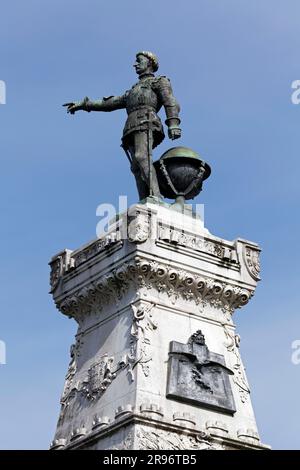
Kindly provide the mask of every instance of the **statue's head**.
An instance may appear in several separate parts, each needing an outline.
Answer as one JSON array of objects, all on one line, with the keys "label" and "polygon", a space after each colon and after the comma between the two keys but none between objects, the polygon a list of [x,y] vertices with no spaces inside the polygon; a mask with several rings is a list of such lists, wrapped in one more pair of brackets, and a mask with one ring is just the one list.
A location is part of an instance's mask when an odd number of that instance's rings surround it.
[{"label": "statue's head", "polygon": [[137,74],[140,75],[144,73],[153,73],[157,71],[159,67],[158,59],[157,57],[154,53],[147,51],[141,51],[136,54],[136,61],[134,65]]}]

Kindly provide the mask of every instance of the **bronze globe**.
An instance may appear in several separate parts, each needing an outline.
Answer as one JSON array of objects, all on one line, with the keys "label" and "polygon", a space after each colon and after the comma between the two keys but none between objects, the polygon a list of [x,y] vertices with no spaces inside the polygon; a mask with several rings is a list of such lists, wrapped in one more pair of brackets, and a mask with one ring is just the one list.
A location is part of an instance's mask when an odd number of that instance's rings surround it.
[{"label": "bronze globe", "polygon": [[196,152],[189,148],[185,147],[174,147],[165,152],[158,161],[153,164],[155,168],[161,193],[165,197],[171,199],[176,199],[177,202],[195,198],[201,191],[203,181],[209,177],[211,172],[210,166],[206,162],[202,160]]}]

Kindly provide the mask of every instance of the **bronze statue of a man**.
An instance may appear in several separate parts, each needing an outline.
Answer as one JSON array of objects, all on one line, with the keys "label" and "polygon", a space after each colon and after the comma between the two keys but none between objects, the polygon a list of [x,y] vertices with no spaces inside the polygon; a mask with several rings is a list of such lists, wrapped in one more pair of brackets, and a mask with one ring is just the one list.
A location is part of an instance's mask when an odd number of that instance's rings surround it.
[{"label": "bronze statue of a man", "polygon": [[109,96],[97,101],[92,101],[87,97],[80,102],[66,103],[69,113],[74,114],[77,110],[92,111],[113,111],[119,109],[126,109],[128,116],[123,132],[122,145],[131,163],[131,170],[135,177],[140,200],[150,195],[160,197],[160,192],[156,174],[152,160],[152,149],[161,143],[165,137],[161,120],[157,114],[163,105],[166,113],[166,124],[168,128],[168,137],[173,140],[179,138],[181,134],[179,114],[180,108],[178,103],[174,97],[170,81],[167,77],[154,75],[159,66],[157,57],[152,53],[147,51],[137,52],[134,67],[139,77],[139,81],[121,96]]}]

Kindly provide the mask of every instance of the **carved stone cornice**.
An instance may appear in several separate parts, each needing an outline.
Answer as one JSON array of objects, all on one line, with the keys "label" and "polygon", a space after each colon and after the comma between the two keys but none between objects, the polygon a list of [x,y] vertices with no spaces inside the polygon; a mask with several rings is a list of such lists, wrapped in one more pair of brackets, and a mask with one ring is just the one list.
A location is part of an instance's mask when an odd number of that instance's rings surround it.
[{"label": "carved stone cornice", "polygon": [[138,256],[94,280],[87,285],[71,293],[55,296],[55,301],[58,308],[63,314],[78,319],[87,314],[100,312],[104,307],[112,302],[116,305],[130,288],[134,287],[139,294],[143,292],[146,296],[148,291],[153,290],[157,293],[164,293],[173,305],[179,300],[189,303],[193,302],[201,307],[208,305],[223,309],[230,313],[246,304],[249,300],[253,293],[253,289],[243,288],[237,284],[219,280],[215,278],[196,274],[190,271],[172,266],[168,264],[144,258]]}]

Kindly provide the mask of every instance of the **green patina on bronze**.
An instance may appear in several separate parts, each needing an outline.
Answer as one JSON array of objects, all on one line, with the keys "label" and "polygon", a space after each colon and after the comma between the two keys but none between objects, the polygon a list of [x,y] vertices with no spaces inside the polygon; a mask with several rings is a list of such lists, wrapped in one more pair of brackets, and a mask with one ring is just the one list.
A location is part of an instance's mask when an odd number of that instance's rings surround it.
[{"label": "green patina on bronze", "polygon": [[164,197],[174,199],[182,205],[186,199],[190,199],[199,194],[202,188],[202,183],[210,174],[210,168],[195,151],[186,147],[174,147],[165,152],[160,159],[153,164],[152,153],[153,149],[163,141],[165,136],[163,126],[158,113],[164,106],[166,117],[165,123],[168,129],[168,137],[173,140],[181,138],[180,120],[179,115],[180,107],[173,94],[170,80],[164,76],[155,76],[154,72],[158,71],[159,65],[156,55],[148,51],[141,51],[136,54],[134,66],[140,80],[121,96],[109,96],[99,100],[93,101],[86,97],[81,101],[66,103],[68,113],[73,114],[79,110],[108,112],[120,109],[126,109],[127,119],[123,130],[122,145],[130,163],[131,170],[135,177],[140,200],[144,200],[149,196],[154,196],[157,201]]},{"label": "green patina on bronze", "polygon": [[173,94],[170,81],[167,77],[153,75],[159,66],[157,57],[152,52],[142,51],[137,53],[134,67],[140,80],[122,95],[105,97],[101,100],[92,101],[87,96],[82,101],[65,103],[68,113],[73,114],[79,110],[88,111],[101,111],[108,112],[120,109],[126,109],[128,115],[123,132],[122,145],[130,162],[131,170],[135,177],[139,196],[141,200],[150,195],[161,197],[157,176],[153,166],[152,155],[152,150],[163,141],[165,136],[162,123],[158,115],[159,110],[164,107],[166,115],[166,122],[169,138],[173,140],[179,138],[181,134],[179,113],[180,107]]},{"label": "green patina on bronze", "polygon": [[183,147],[179,146],[178,147],[174,147],[166,151],[161,157],[161,159],[164,159],[178,157],[186,157],[191,158],[200,159],[200,156],[193,150],[187,147]]},{"label": "green patina on bronze", "polygon": [[175,199],[183,204],[186,199],[191,199],[197,196],[200,192],[202,188],[202,182],[209,177],[211,170],[208,164],[194,151],[187,147],[175,147],[168,150],[161,156],[160,160],[154,163],[156,170],[161,191],[163,196],[171,199]]}]

